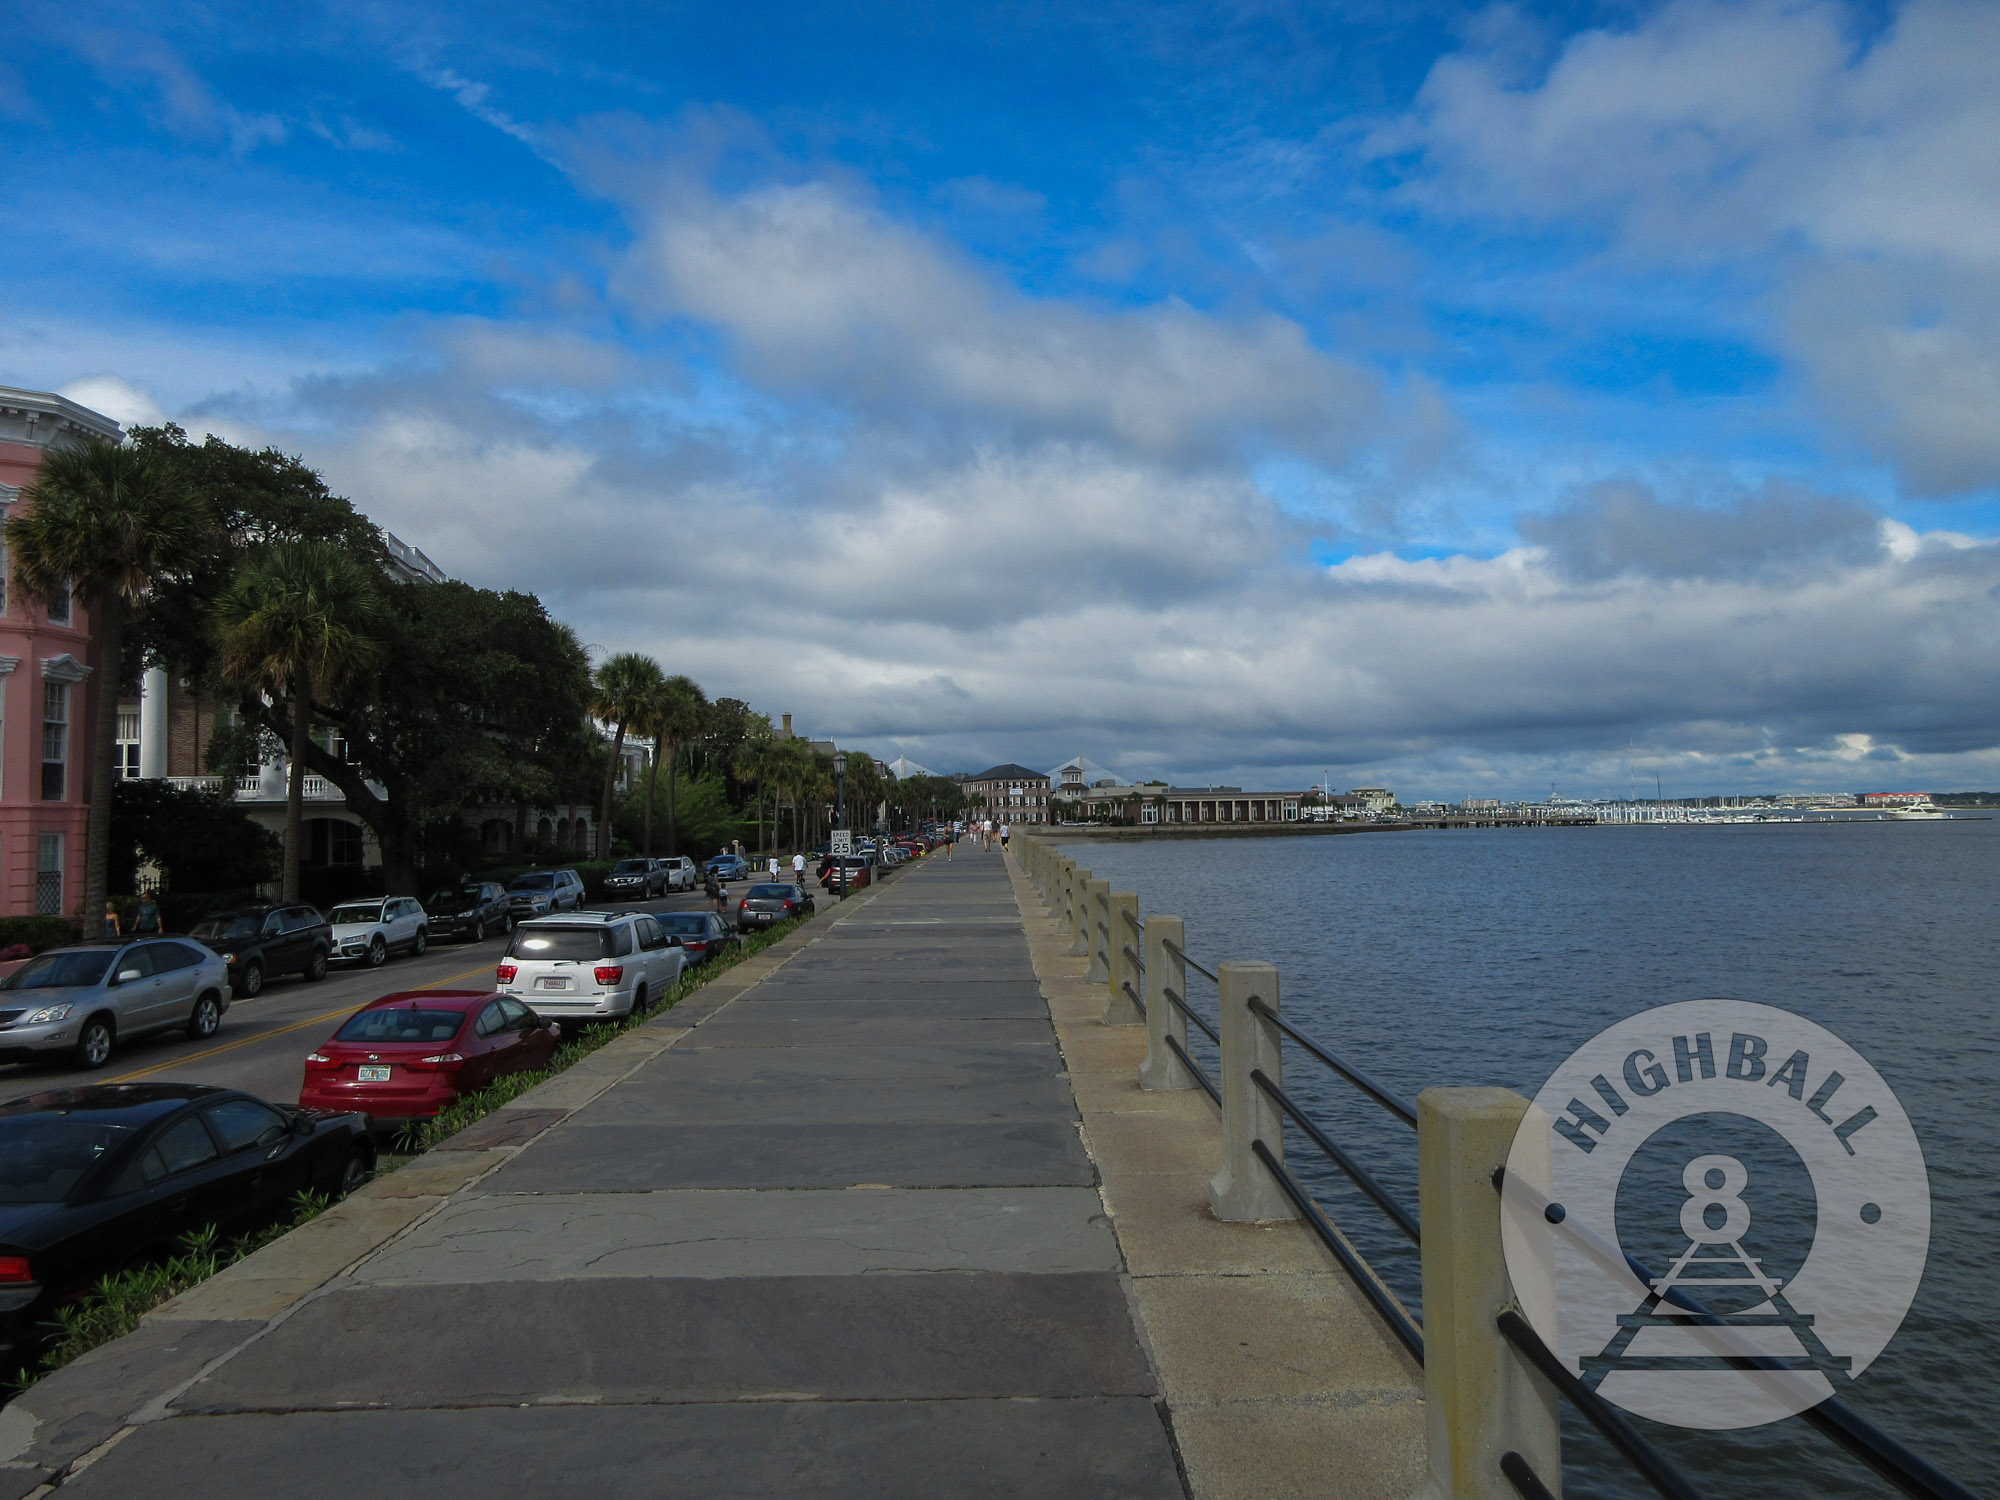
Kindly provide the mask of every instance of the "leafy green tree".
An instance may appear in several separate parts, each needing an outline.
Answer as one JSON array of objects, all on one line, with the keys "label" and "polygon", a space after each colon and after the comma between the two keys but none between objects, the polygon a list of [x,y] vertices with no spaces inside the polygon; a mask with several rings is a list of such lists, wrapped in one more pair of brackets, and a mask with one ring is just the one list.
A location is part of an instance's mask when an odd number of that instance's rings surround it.
[{"label": "leafy green tree", "polygon": [[664,685],[664,677],[656,661],[644,654],[628,652],[611,656],[598,669],[593,680],[591,714],[600,721],[613,725],[615,731],[605,768],[601,801],[597,858],[601,860],[610,858],[612,799],[625,736],[630,726],[645,719],[651,702]]},{"label": "leafy green tree", "polygon": [[650,855],[651,835],[652,775],[663,752],[667,761],[668,783],[667,816],[667,854],[678,855],[676,776],[680,749],[702,733],[710,705],[700,686],[684,674],[676,674],[665,679],[657,696],[649,724],[656,741],[653,769],[649,771],[645,847]]},{"label": "leafy green tree", "polygon": [[287,699],[289,706],[290,750],[284,840],[283,900],[296,901],[304,856],[303,792],[317,694],[329,697],[370,676],[386,655],[379,634],[386,621],[377,568],[330,542],[278,541],[247,564],[214,605],[222,673],[237,685]]},{"label": "leafy green tree", "polygon": [[250,890],[270,879],[279,867],[282,846],[270,831],[215,791],[177,788],[164,780],[118,780],[115,784],[111,830],[113,857],[111,884],[121,893],[132,892],[142,858],[161,868],[170,888],[183,893],[225,893]]},{"label": "leafy green tree", "polygon": [[67,587],[92,611],[100,645],[94,744],[90,746],[83,915],[88,924],[102,911],[107,896],[118,703],[127,682],[125,639],[165,580],[191,565],[208,521],[202,506],[169,467],[133,448],[95,439],[50,451],[7,524],[6,534],[15,576],[24,592],[44,598]]},{"label": "leafy green tree", "polygon": [[734,756],[734,770],[737,777],[753,790],[755,804],[756,848],[764,849],[764,809],[767,792],[772,797],[773,845],[775,845],[776,792],[783,766],[780,739],[767,718],[754,715],[748,722],[746,736],[738,743]]}]

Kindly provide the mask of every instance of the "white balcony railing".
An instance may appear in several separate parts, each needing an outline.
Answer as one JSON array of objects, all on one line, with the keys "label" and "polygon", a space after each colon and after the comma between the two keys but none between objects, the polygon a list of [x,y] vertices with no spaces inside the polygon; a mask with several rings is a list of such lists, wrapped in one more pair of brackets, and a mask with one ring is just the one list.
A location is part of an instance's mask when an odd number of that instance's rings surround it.
[{"label": "white balcony railing", "polygon": [[[168,784],[180,790],[217,791],[226,785],[231,788],[232,800],[239,802],[281,802],[285,800],[287,781],[283,769],[276,769],[268,784],[258,773],[229,778],[218,776],[176,777],[165,778]],[[320,775],[308,774],[303,779],[303,800],[308,803],[341,803],[345,796],[334,783]],[[383,787],[371,781],[365,784],[378,796],[384,795]]]}]

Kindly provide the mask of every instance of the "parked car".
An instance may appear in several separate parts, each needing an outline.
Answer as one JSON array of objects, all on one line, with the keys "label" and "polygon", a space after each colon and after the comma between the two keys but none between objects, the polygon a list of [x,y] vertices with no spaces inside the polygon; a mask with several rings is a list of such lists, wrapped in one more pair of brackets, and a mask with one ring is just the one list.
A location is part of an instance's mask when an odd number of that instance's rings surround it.
[{"label": "parked car", "polygon": [[581,911],[518,926],[496,971],[499,991],[530,1004],[537,1013],[561,1018],[608,1019],[645,1011],[683,973],[687,958],[682,948],[672,945],[654,917],[644,913]]},{"label": "parked car", "polygon": [[815,903],[803,886],[780,883],[761,883],[750,886],[738,904],[736,921],[740,932],[768,926],[795,916],[811,914]]},{"label": "parked car", "polygon": [[377,967],[384,963],[391,952],[407,951],[416,957],[426,950],[430,936],[423,906],[412,897],[385,897],[341,903],[326,916],[332,936],[334,959]]},{"label": "parked car", "polygon": [[647,899],[663,893],[666,888],[667,873],[663,861],[649,858],[631,858],[617,862],[605,878],[604,895],[607,900],[628,899]]},{"label": "parked car", "polygon": [[516,877],[508,887],[510,909],[515,921],[580,908],[584,901],[584,888],[580,877],[571,868],[549,871],[526,872]]},{"label": "parked car", "polygon": [[367,1115],[375,1128],[384,1129],[434,1117],[463,1094],[481,1089],[502,1075],[546,1066],[560,1037],[560,1028],[515,999],[480,990],[418,990],[385,996],[351,1015],[331,1037],[306,1058],[299,1105],[303,1109],[357,1111]]},{"label": "parked car", "polygon": [[481,942],[489,932],[507,933],[512,930],[513,916],[508,892],[495,882],[461,881],[457,886],[440,889],[425,903],[429,929],[433,934]]},{"label": "parked car", "polygon": [[832,891],[840,888],[842,883],[838,870],[841,865],[846,866],[845,889],[851,891],[869,886],[872,876],[872,863],[866,856],[852,855],[838,858],[830,857],[821,865],[818,875],[818,882],[824,890]]},{"label": "parked car", "polygon": [[182,1027],[194,1041],[214,1036],[232,995],[224,959],[198,943],[177,939],[97,942],[45,951],[0,982],[0,1062],[44,1061],[67,1051],[79,1069],[103,1067],[117,1044],[151,1033]]},{"label": "parked car", "polygon": [[745,860],[733,854],[722,854],[709,859],[703,866],[704,871],[715,874],[720,882],[747,878],[751,872],[751,868]]},{"label": "parked car", "polygon": [[301,1190],[341,1194],[364,1182],[377,1160],[364,1117],[288,1110],[237,1091],[192,1084],[144,1083],[84,1086],[38,1093],[0,1105],[0,1343],[14,1359],[25,1359],[53,1309],[98,1278],[144,1260],[207,1224],[246,1230],[276,1217]]},{"label": "parked car", "polygon": [[275,906],[257,905],[212,914],[194,925],[189,934],[222,955],[235,996],[248,999],[260,994],[268,978],[296,972],[316,981],[325,978],[333,944],[331,929],[316,908],[308,906]]},{"label": "parked car", "polygon": [[693,891],[700,883],[700,873],[692,860],[685,856],[675,856],[662,861],[667,870],[667,891]]},{"label": "parked car", "polygon": [[657,914],[655,919],[670,940],[678,941],[686,956],[687,966],[691,968],[709,960],[741,941],[739,935],[724,919],[711,912],[676,912]]}]

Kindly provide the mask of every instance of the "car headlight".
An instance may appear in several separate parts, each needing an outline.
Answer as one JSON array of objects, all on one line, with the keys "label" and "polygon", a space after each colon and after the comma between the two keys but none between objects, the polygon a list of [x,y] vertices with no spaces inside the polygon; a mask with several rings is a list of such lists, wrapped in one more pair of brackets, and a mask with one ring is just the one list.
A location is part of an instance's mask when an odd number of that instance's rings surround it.
[{"label": "car headlight", "polygon": [[26,1017],[27,1025],[62,1021],[68,1018],[72,1008],[70,1004],[59,1004],[38,1010]]},{"label": "car headlight", "polygon": [[226,966],[234,966],[237,961],[237,957],[232,952],[219,955]]}]

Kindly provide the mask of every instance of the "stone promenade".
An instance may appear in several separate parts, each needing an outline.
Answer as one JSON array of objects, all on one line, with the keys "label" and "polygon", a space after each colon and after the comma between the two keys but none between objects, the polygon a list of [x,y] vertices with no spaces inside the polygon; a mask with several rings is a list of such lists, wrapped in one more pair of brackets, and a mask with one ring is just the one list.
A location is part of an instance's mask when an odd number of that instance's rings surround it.
[{"label": "stone promenade", "polygon": [[532,1496],[1176,1498],[1185,1494],[1155,1378],[1129,1312],[1129,1291],[1007,874],[998,855],[934,858],[809,928],[663,1017],[188,1297],[0,1412],[1,1500],[60,1476],[62,1500]]}]

